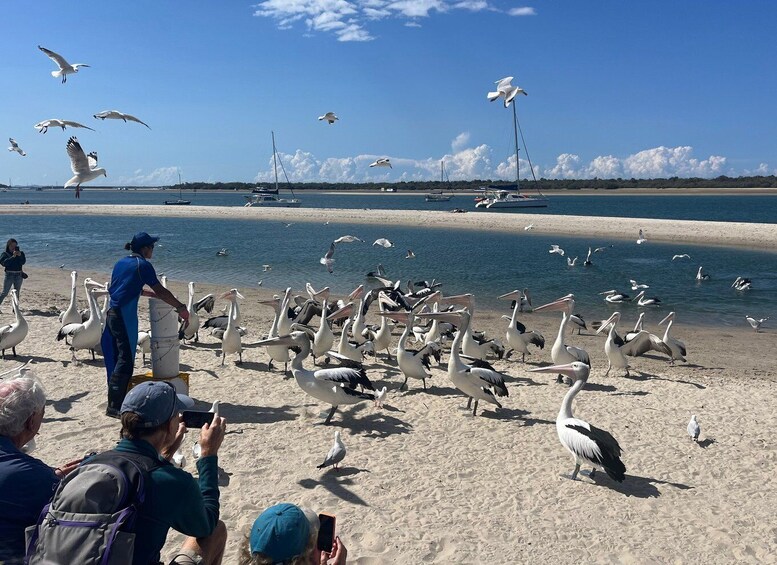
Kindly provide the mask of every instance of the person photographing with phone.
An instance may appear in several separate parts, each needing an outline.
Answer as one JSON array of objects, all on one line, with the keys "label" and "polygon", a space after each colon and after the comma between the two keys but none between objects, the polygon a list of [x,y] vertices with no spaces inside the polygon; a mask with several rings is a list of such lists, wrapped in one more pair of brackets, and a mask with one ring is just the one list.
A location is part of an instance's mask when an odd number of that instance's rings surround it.
[{"label": "person photographing with phone", "polygon": [[0,295],[0,305],[2,303],[10,291],[13,286],[16,290],[19,297],[23,280],[26,276],[21,267],[26,263],[25,254],[19,249],[17,240],[12,238],[7,241],[5,249],[0,256],[0,265],[5,268],[5,275],[2,293]]},{"label": "person photographing with phone", "polygon": [[[117,261],[113,269],[109,288],[110,300],[109,309],[106,316],[106,324],[101,341],[108,380],[108,404],[105,415],[116,418],[120,418],[120,409],[128,388],[133,373],[138,331],[138,302],[141,295],[162,300],[174,308],[180,318],[188,322],[189,314],[186,306],[158,281],[154,267],[149,261],[152,257],[155,244],[160,238],[139,231],[125,247],[131,254]],[[143,288],[150,287],[150,291]]]},{"label": "person photographing with phone", "polygon": [[241,550],[239,565],[346,565],[347,550],[339,537],[335,535],[335,516],[328,514],[316,514],[312,510],[289,503],[281,503],[267,509],[258,516],[254,522],[247,540]]}]

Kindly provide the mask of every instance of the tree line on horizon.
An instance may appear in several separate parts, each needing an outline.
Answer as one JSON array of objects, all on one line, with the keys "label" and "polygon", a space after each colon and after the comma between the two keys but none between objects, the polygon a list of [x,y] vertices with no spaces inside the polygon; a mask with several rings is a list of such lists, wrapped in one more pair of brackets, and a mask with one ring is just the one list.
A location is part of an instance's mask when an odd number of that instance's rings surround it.
[{"label": "tree line on horizon", "polygon": [[[719,176],[714,178],[684,177],[655,178],[651,179],[622,178],[608,179],[547,179],[541,178],[535,181],[525,181],[520,184],[522,190],[600,190],[658,188],[777,188],[777,175],[738,177]],[[411,181],[388,183],[354,183],[338,182],[332,183],[320,182],[290,183],[281,185],[284,189],[322,191],[372,191],[379,192],[384,188],[392,188],[398,191],[426,191],[441,190],[446,192],[457,191],[475,191],[484,186],[501,187],[515,185],[507,181],[472,180],[470,181]],[[234,182],[217,183],[195,182],[188,182],[163,187],[170,190],[226,190],[249,191],[258,183]],[[0,188],[10,188],[6,185],[0,184]]]}]

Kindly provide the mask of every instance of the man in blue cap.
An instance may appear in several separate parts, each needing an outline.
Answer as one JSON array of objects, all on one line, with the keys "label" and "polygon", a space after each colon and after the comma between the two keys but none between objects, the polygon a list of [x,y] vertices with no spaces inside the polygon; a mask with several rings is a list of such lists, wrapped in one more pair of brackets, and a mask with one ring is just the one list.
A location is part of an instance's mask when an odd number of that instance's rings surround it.
[{"label": "man in blue cap", "polygon": [[[138,331],[138,301],[141,295],[158,298],[171,305],[182,319],[188,321],[189,315],[186,305],[181,302],[158,281],[154,268],[150,262],[155,244],[159,239],[144,232],[138,232],[124,249],[131,250],[131,254],[119,260],[114,266],[109,287],[110,299],[110,306],[106,316],[106,324],[101,340],[108,380],[108,406],[106,412],[108,416],[120,418],[119,411],[133,373]],[[150,287],[152,291],[144,290],[144,286]]]},{"label": "man in blue cap", "polygon": [[226,428],[226,419],[215,414],[211,424],[205,424],[200,432],[201,455],[196,464],[199,480],[168,462],[181,445],[186,429],[178,412],[192,407],[193,401],[186,396],[177,395],[174,387],[165,381],[143,382],[130,390],[121,406],[122,438],[114,451],[149,457],[161,461],[160,465],[150,472],[146,500],[140,509],[136,520],[133,565],[146,565],[160,563],[160,555],[170,527],[188,537],[170,565],[221,564],[227,537],[226,527],[219,518],[218,451],[223,441]]}]

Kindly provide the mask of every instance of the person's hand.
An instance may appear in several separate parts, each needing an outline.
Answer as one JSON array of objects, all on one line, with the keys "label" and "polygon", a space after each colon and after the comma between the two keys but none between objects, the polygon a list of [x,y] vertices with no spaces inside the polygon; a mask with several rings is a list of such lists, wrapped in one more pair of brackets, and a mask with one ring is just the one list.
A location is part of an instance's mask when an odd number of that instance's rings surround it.
[{"label": "person's hand", "polygon": [[174,454],[180,448],[187,430],[185,424],[181,421],[172,442],[169,445],[162,447],[161,454],[164,459],[171,461]]},{"label": "person's hand", "polygon": [[20,251],[16,250],[14,250],[13,256],[16,257],[20,256],[21,255]]},{"label": "person's hand", "polygon": [[63,465],[55,469],[55,475],[61,479],[63,479],[69,474],[77,468],[84,459],[78,459],[66,463]]},{"label": "person's hand", "polygon": [[330,552],[321,551],[319,563],[321,565],[346,565],[347,550],[346,548],[338,536],[336,536],[333,544],[332,551]]},{"label": "person's hand", "polygon": [[184,322],[184,328],[188,327],[189,323],[190,315],[188,309],[182,309],[178,314],[179,318],[181,318]]},{"label": "person's hand", "polygon": [[156,294],[152,291],[150,290],[144,289],[141,291],[141,295],[145,297],[154,298],[156,298]]},{"label": "person's hand", "polygon": [[203,425],[200,434],[200,439],[199,443],[201,448],[201,456],[204,457],[211,455],[217,455],[219,448],[223,441],[226,428],[226,419],[214,413],[213,421],[209,424]]}]

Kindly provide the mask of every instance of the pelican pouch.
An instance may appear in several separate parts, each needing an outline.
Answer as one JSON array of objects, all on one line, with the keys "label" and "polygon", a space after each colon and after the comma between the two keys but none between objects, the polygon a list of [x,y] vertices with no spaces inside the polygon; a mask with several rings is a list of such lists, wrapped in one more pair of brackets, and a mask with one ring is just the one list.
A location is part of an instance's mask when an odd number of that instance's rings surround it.
[{"label": "pelican pouch", "polygon": [[149,475],[152,470],[163,465],[162,461],[141,455],[108,451],[88,459],[60,483],[50,503],[41,511],[37,524],[26,529],[27,549],[25,564],[58,565],[74,564],[93,565],[115,565],[132,563],[135,537],[134,528],[138,511],[146,499]]}]

